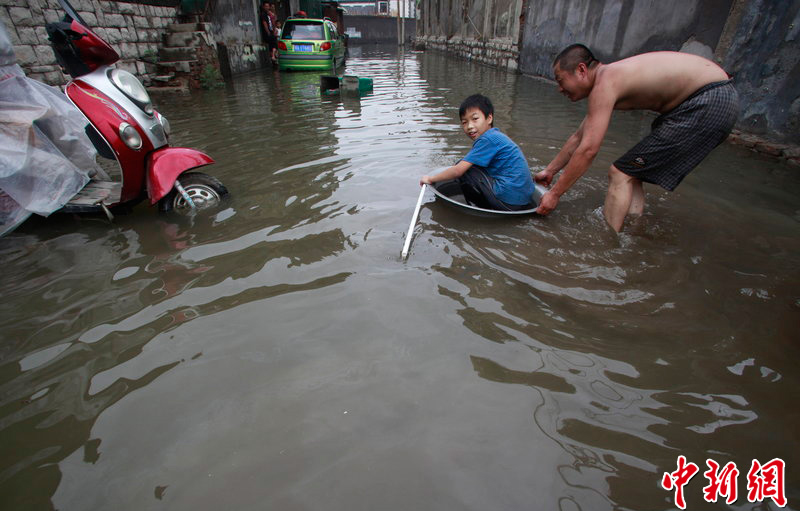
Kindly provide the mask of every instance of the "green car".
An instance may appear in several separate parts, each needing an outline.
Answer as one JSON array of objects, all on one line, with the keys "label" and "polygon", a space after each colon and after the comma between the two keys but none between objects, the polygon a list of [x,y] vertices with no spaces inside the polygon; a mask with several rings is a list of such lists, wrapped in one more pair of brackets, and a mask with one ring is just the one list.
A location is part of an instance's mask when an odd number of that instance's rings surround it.
[{"label": "green car", "polygon": [[278,41],[278,61],[280,70],[306,70],[331,69],[343,64],[346,51],[344,39],[338,32],[335,24],[328,19],[289,18],[285,22]]}]

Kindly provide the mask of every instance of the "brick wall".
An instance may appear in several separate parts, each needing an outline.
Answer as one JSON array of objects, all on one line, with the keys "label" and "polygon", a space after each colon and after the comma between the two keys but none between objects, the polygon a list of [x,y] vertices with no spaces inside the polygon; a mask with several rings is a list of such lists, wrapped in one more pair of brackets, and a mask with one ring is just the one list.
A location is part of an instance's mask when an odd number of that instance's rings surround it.
[{"label": "brick wall", "polygon": [[[157,53],[168,24],[177,22],[176,8],[97,0],[69,0],[72,5],[94,32],[114,47],[121,57],[118,67],[138,75],[143,81],[148,82],[153,68],[145,65],[143,58]],[[59,21],[65,14],[56,0],[0,0],[0,19],[5,25],[13,44],[18,63],[29,77],[53,85],[65,84],[67,80],[57,64],[44,27],[46,23]]]},{"label": "brick wall", "polygon": [[420,36],[415,39],[416,48],[433,49],[450,53],[464,59],[471,60],[495,67],[506,69],[512,72],[516,72],[518,67],[519,50],[517,44],[507,40],[498,40],[482,41],[474,39],[463,39],[459,37],[447,38],[443,36]]}]

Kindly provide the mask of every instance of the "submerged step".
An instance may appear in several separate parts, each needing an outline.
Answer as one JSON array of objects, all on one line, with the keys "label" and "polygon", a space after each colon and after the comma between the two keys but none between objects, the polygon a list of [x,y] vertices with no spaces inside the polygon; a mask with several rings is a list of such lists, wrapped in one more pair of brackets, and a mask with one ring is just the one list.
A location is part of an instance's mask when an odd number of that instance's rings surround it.
[{"label": "submerged step", "polygon": [[187,61],[196,60],[196,51],[194,47],[185,46],[187,47],[163,47],[158,50],[159,61],[166,62]]},{"label": "submerged step", "polygon": [[171,74],[168,75],[164,75],[154,76],[153,75],[152,80],[158,82],[166,83],[172,80],[177,75]]},{"label": "submerged step", "polygon": [[191,67],[192,63],[199,62],[196,60],[189,60],[185,61],[165,62],[159,62],[158,67],[163,70],[165,69],[176,72],[187,73],[191,73]]},{"label": "submerged step", "polygon": [[171,24],[167,26],[168,32],[190,32],[199,31],[203,32],[206,31],[206,23],[183,23],[181,24]]},{"label": "submerged step", "polygon": [[176,85],[174,86],[157,86],[148,88],[148,92],[155,94],[163,93],[167,94],[182,93],[189,93],[189,88],[185,85]]},{"label": "submerged step", "polygon": [[188,31],[184,32],[177,32],[164,34],[164,43],[166,47],[179,47],[196,46],[206,42],[206,33],[201,31]]}]

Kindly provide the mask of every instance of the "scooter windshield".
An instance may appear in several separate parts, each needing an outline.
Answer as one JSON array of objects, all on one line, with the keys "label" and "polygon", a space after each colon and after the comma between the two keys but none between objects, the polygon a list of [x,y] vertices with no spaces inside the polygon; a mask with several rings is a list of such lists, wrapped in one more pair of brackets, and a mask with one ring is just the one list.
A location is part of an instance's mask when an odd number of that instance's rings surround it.
[{"label": "scooter windshield", "polygon": [[74,20],[86,27],[91,28],[81,17],[73,7],[67,0],[59,0],[59,3],[64,10],[66,14],[65,21],[69,21]]}]

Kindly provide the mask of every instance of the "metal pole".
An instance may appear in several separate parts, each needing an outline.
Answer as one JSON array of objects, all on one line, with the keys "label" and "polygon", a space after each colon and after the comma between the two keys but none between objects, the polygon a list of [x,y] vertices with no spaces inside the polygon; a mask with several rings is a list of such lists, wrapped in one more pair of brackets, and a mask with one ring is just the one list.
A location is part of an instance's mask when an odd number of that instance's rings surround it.
[{"label": "metal pole", "polygon": [[406,235],[406,239],[402,250],[401,257],[404,261],[408,254],[413,233],[414,227],[416,223],[426,189],[427,185],[423,184],[421,188],[420,194],[418,198],[408,231]]}]

